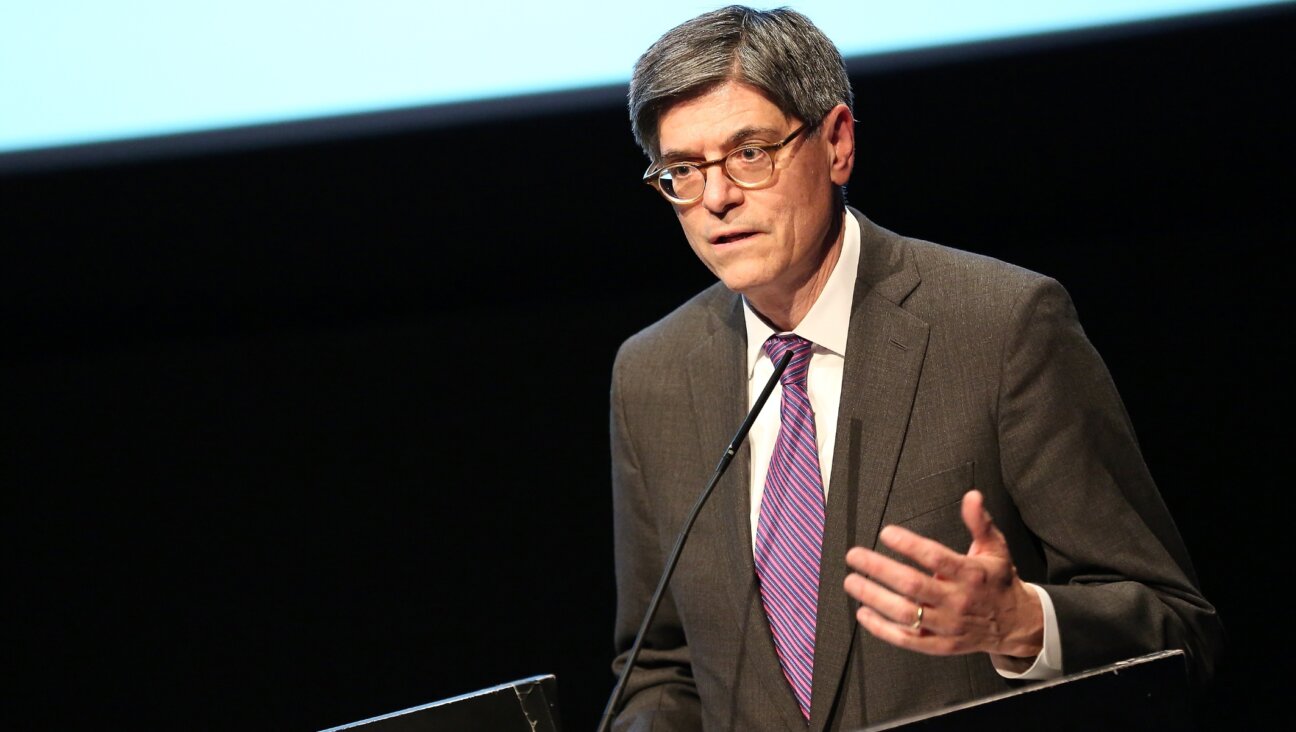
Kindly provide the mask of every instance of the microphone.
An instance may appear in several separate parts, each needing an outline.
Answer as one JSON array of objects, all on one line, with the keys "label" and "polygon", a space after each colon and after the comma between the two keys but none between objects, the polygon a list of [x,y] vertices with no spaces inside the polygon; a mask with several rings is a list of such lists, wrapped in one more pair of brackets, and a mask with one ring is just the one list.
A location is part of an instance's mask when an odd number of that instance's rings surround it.
[{"label": "microphone", "polygon": [[677,538],[639,629],[627,660],[602,716],[597,732],[607,732],[624,694],[626,682],[639,654],[642,642],[660,604],[662,597],[677,563],[684,544],[698,514],[731,462],[772,391],[794,354],[794,350],[790,349],[783,354],[748,414],[722,456],[711,478],[692,508]]}]

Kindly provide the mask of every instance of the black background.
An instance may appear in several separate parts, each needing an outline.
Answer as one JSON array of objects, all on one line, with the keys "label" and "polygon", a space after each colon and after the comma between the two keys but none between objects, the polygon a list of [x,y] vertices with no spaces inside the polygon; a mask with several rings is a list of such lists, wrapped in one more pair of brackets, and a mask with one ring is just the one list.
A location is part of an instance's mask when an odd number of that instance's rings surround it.
[{"label": "black background", "polygon": [[[556,673],[567,727],[592,730],[609,689],[613,599],[606,403],[610,365],[618,343],[712,281],[688,250],[667,206],[637,180],[645,162],[630,137],[623,107],[615,100],[567,112],[518,110],[507,117],[204,152],[0,174],[0,481],[4,494],[9,727],[62,729],[102,727],[317,730],[539,673]],[[848,198],[883,227],[1009,260],[1061,279],[1126,399],[1147,458],[1230,634],[1229,652],[1199,710],[1205,728],[1231,729],[1292,719],[1283,697],[1293,650],[1278,590],[1286,585],[1291,482],[1281,473],[1291,404],[1286,386],[1293,192],[1292,9],[1274,10],[946,54],[916,54],[853,67],[860,148]]]}]

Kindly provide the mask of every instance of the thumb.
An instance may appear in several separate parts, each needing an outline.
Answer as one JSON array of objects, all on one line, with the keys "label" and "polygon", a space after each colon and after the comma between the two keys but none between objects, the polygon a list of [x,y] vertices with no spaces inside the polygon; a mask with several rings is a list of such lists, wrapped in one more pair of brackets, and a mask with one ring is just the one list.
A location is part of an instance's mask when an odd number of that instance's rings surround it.
[{"label": "thumb", "polygon": [[997,529],[989,513],[985,508],[983,495],[978,490],[971,490],[964,495],[962,503],[962,518],[972,537],[973,551],[980,549],[981,551],[1001,549],[1003,553],[1007,553],[1006,542],[1001,534]]}]

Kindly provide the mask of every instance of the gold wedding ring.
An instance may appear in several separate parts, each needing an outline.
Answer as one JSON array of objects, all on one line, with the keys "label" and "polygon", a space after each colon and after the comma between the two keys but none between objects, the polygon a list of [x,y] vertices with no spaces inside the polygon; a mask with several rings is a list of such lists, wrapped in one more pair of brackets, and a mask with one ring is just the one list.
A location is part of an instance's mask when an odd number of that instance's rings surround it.
[{"label": "gold wedding ring", "polygon": [[917,609],[916,618],[910,626],[911,630],[916,630],[920,629],[922,623],[924,612],[924,608],[921,604],[917,604]]}]

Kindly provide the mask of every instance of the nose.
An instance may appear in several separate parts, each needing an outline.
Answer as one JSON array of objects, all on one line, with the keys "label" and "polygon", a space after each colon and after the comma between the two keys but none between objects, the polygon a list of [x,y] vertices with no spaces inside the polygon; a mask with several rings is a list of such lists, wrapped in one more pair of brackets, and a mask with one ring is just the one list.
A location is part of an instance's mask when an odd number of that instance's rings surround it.
[{"label": "nose", "polygon": [[719,215],[741,203],[744,191],[730,179],[723,169],[723,165],[716,165],[704,171],[706,176],[702,202],[705,207],[714,214]]}]

